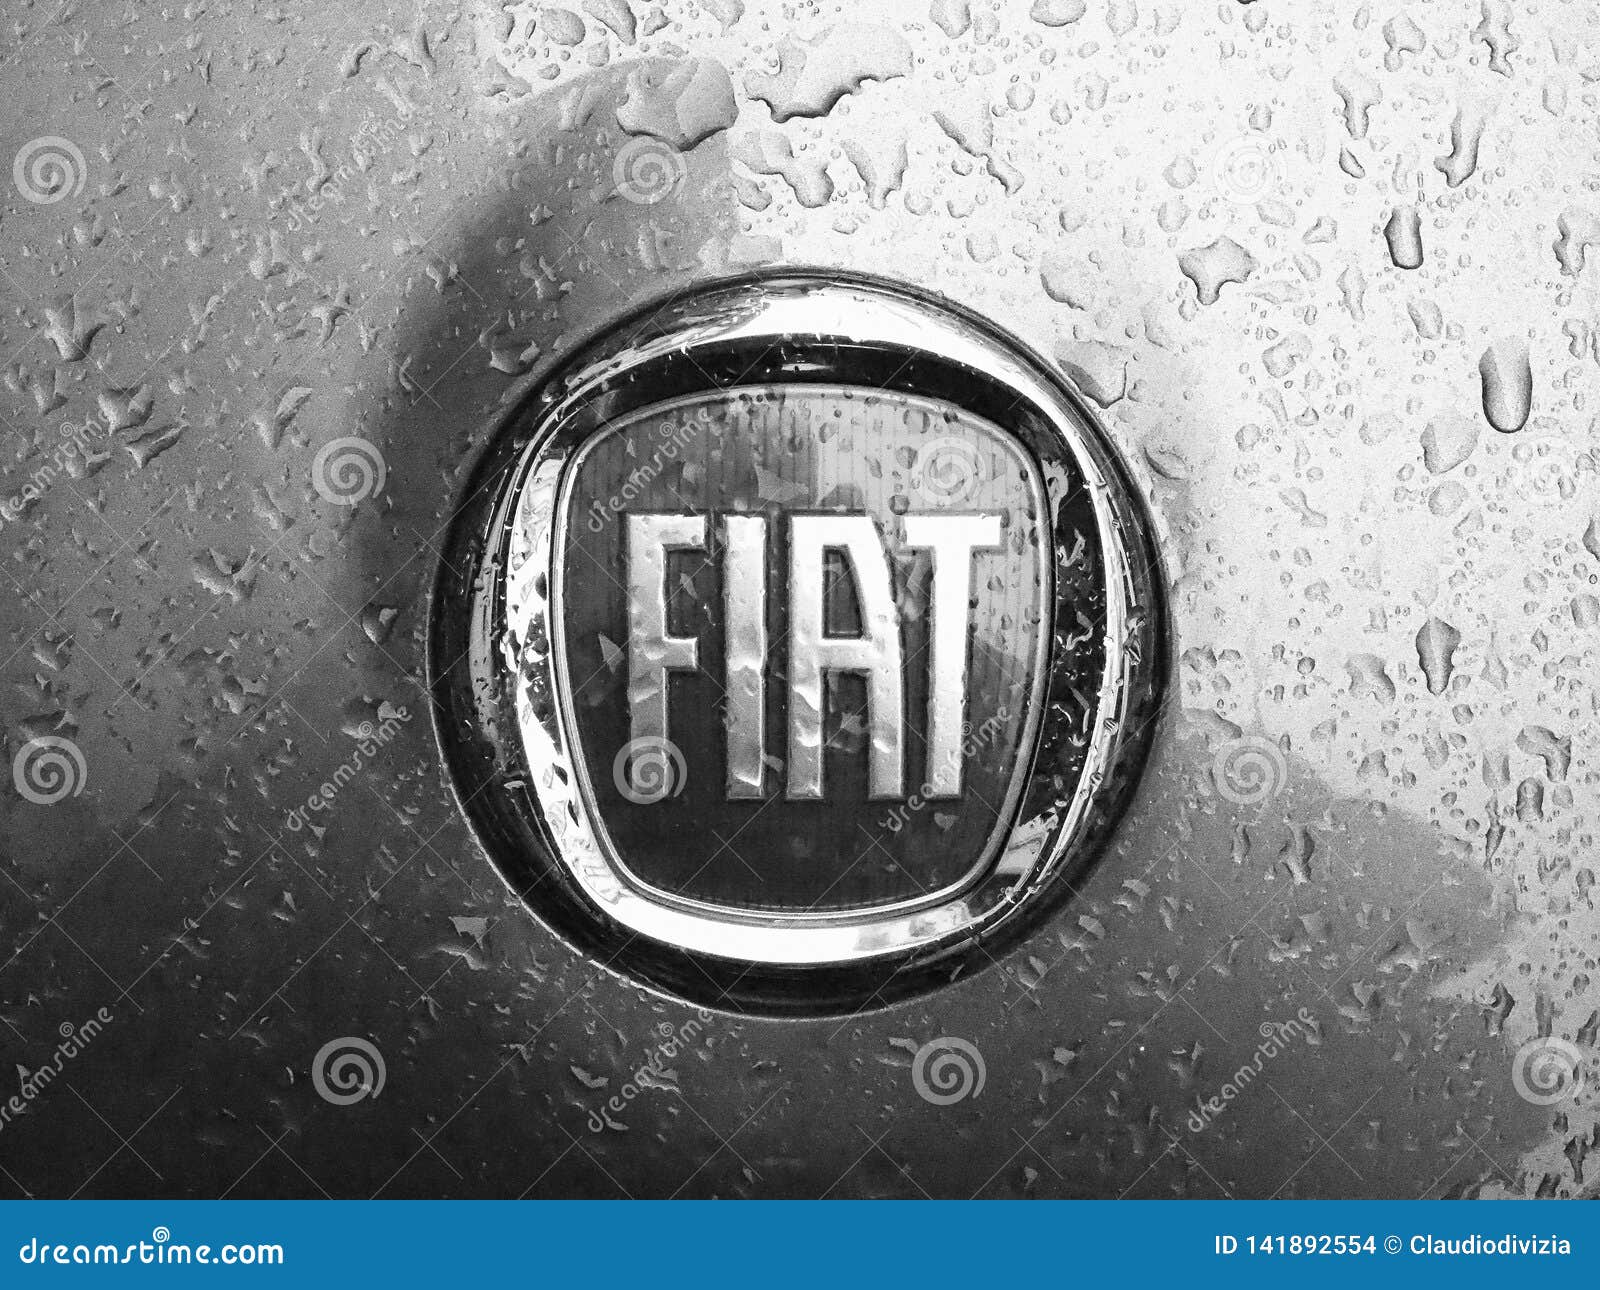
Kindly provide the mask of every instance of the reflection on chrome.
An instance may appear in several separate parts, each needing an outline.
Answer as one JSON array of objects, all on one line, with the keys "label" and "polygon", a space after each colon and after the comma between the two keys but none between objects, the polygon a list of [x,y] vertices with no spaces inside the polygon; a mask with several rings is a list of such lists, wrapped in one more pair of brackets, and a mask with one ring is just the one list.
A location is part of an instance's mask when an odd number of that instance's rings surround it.
[{"label": "reflection on chrome", "polygon": [[[790,273],[721,282],[627,320],[571,359],[510,416],[471,490],[435,602],[434,651],[467,652],[472,667],[436,679],[449,755],[464,804],[508,880],[561,933],[639,979],[717,1006],[763,1011],[825,1011],[923,990],[1024,932],[1067,896],[1065,879],[1090,860],[1136,778],[1162,675],[1161,627],[1144,518],[1110,446],[1082,404],[1025,350],[978,319],[909,289],[866,279]],[[645,745],[671,789],[642,793],[618,758]]]}]

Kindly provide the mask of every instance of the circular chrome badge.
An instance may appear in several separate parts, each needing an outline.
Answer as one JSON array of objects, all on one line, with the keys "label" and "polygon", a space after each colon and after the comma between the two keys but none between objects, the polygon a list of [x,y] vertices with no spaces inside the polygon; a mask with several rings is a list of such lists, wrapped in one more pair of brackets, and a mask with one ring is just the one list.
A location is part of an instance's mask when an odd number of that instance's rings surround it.
[{"label": "circular chrome badge", "polygon": [[463,807],[508,881],[536,913],[590,956],[639,980],[709,1005],[774,1013],[872,1006],[957,976],[980,948],[985,962],[1060,902],[1134,784],[1163,666],[1154,559],[1142,513],[1111,447],[1079,399],[1022,347],[979,319],[920,293],[876,281],[789,272],[719,283],[632,316],[569,357],[512,415],[480,466],[451,535],[433,602],[429,659],[442,741]]}]

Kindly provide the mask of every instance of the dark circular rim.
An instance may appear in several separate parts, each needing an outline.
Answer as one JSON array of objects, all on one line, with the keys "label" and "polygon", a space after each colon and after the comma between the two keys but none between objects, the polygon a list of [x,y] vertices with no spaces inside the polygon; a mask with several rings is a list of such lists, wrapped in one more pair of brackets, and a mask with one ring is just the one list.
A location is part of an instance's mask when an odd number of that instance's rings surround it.
[{"label": "dark circular rim", "polygon": [[[985,969],[1040,927],[1072,895],[1072,883],[1099,854],[1136,787],[1169,668],[1159,560],[1144,507],[1110,438],[1070,384],[1021,341],[971,311],[914,286],[866,274],[789,267],[705,280],[690,290],[646,302],[549,361],[528,394],[502,418],[474,470],[449,532],[429,601],[427,669],[436,733],[458,805],[500,875],[534,916],[576,951],[646,988],[721,1011],[770,1015],[826,1015],[882,1007]],[[731,307],[781,292],[817,292],[855,289],[921,310],[965,329],[1071,410],[1074,435],[1066,445],[1077,459],[1089,454],[1109,497],[1098,530],[1117,550],[1101,553],[1100,569],[1112,577],[1111,554],[1118,554],[1132,613],[1119,642],[1127,673],[1113,755],[1097,767],[1102,781],[1086,791],[1089,813],[1056,860],[1008,887],[977,925],[915,949],[839,965],[758,964],[663,944],[617,923],[573,879],[541,819],[512,704],[498,690],[507,673],[495,656],[501,625],[497,562],[503,553],[525,472],[550,435],[580,379],[639,342],[669,333],[715,301]],[[893,379],[879,387],[929,393],[1000,421],[1028,397],[1015,384],[929,351],[899,352]],[[793,342],[756,375],[757,379],[863,381],[838,375],[883,348],[832,335]],[[615,397],[603,383],[584,386],[586,406]],[[1049,732],[1041,726],[1033,747],[1020,752],[1030,765]],[[701,389],[721,387],[693,362]],[[598,406],[601,424],[620,409],[620,403]],[[655,385],[640,407],[665,397]]]}]

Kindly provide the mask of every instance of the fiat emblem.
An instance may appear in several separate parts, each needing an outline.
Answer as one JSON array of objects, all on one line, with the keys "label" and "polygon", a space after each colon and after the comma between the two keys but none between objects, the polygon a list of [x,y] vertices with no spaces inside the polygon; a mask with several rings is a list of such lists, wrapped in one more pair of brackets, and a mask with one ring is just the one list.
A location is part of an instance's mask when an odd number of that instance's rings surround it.
[{"label": "fiat emblem", "polygon": [[1110,829],[1135,782],[1164,662],[1154,556],[1142,508],[1108,439],[1076,394],[1044,362],[984,320],[914,289],[857,277],[787,272],[719,282],[632,315],[555,364],[494,437],[457,515],[432,601],[429,659],[440,736],[460,801],[487,851],[530,910],[589,956],[641,982],[708,1005],[755,1012],[833,1011],[884,1004],[991,961],[1057,907]]}]

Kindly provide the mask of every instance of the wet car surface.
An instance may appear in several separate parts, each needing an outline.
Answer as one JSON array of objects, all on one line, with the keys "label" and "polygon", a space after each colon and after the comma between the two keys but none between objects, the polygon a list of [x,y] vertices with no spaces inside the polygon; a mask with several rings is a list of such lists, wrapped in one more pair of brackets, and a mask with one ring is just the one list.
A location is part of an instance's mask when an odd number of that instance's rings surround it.
[{"label": "wet car surface", "polygon": [[[1592,1194],[1595,912],[1593,902],[1594,631],[1600,611],[1593,447],[1596,15],[1578,6],[1179,4],[679,5],[583,5],[261,6],[20,5],[7,13],[0,249],[5,786],[0,789],[0,1018],[18,1092],[0,1126],[0,1182],[12,1195],[659,1196],[1411,1196]],[[620,315],[731,274],[794,265],[878,274],[943,294],[1044,354],[1093,408],[1135,485],[1160,554],[1170,675],[1134,799],[1067,901],[1019,947],[919,997],[837,1015],[773,1018],[679,1002],[567,944],[507,883],[469,824],[441,752],[426,669],[430,601],[453,517],[498,428],[552,367]]]}]

